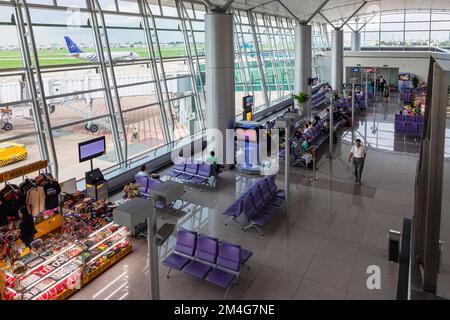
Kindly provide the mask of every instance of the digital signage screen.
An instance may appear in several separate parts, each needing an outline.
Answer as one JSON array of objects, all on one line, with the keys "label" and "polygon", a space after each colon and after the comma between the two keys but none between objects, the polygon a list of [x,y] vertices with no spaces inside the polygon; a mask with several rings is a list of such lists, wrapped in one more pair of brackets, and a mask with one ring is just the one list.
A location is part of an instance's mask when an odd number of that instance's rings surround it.
[{"label": "digital signage screen", "polygon": [[105,138],[104,136],[95,139],[79,143],[78,147],[79,151],[79,161],[80,163],[86,161],[87,161],[105,154],[106,150],[106,145]]}]

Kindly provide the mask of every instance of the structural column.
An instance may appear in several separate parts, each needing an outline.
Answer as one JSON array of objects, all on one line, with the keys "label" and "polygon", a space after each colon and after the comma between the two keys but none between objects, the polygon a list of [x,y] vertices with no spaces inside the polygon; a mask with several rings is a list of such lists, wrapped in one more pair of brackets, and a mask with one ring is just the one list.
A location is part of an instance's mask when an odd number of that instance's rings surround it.
[{"label": "structural column", "polygon": [[343,85],[343,29],[337,30],[332,30],[331,57],[331,85],[333,89],[337,91],[338,95],[342,93]]},{"label": "structural column", "polygon": [[[222,133],[224,140],[226,136],[226,129],[230,129],[234,128],[235,120],[235,87],[234,42],[233,14],[213,12],[205,15],[205,43],[206,65],[206,123],[207,129],[217,129]],[[226,144],[222,142],[222,150],[216,150],[219,161],[226,159]]]},{"label": "structural column", "polygon": [[354,51],[360,51],[361,49],[361,33],[357,31],[353,31],[351,35],[351,50]]},{"label": "structural column", "polygon": [[[312,30],[310,25],[297,25],[295,29],[295,49],[294,78],[294,94],[298,94],[300,92],[308,93],[308,82],[311,77],[312,61],[312,43],[311,30]],[[309,102],[303,106],[303,115],[311,115],[311,106]]]}]

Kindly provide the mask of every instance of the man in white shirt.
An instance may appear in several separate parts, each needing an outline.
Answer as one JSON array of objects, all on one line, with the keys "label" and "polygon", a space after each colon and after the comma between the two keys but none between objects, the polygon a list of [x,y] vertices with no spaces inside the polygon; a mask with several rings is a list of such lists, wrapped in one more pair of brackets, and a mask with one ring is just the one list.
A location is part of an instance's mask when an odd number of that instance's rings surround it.
[{"label": "man in white shirt", "polygon": [[354,168],[355,182],[357,183],[361,183],[361,177],[364,166],[365,156],[366,158],[366,152],[365,147],[361,144],[361,140],[360,139],[356,139],[354,144],[351,149],[349,158],[349,162],[353,161]]}]

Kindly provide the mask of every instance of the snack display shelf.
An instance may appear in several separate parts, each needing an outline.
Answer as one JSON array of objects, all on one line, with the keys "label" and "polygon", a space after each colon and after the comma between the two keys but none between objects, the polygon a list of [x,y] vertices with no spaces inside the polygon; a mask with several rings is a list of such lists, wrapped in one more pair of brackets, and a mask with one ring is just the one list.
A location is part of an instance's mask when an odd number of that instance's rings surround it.
[{"label": "snack display shelf", "polygon": [[[79,273],[78,277],[82,278],[81,277],[82,272],[82,268],[80,267],[67,275],[55,283],[50,284],[39,293],[34,296],[30,299],[28,300],[37,300],[44,295],[48,293],[48,291],[52,289],[66,281],[71,277],[77,273]],[[57,297],[62,294],[67,290],[76,290],[76,288],[67,288],[62,291]]]},{"label": "snack display shelf", "polygon": [[118,262],[124,257],[132,251],[132,247],[131,243],[127,246],[123,248],[122,248],[120,252],[116,254],[106,261],[100,265],[96,267],[96,269],[88,273],[84,274],[82,280],[82,284],[83,286],[87,284],[92,281],[105,271],[107,269]]},{"label": "snack display shelf", "polygon": [[14,278],[19,278],[30,274],[39,268],[46,264],[55,260],[60,256],[65,253],[72,249],[77,245],[73,244],[67,248],[55,254],[49,258],[48,259],[44,259],[43,261],[32,268],[21,274],[14,274],[8,271],[4,271],[7,276]]},{"label": "snack display shelf", "polygon": [[121,232],[125,231],[128,228],[124,227],[121,227],[110,235],[103,239],[97,243],[91,246],[88,250],[90,250],[94,249],[104,242],[108,240]]},{"label": "snack display shelf", "polygon": [[[73,262],[78,259],[78,256],[75,256],[69,260],[61,266],[59,268],[55,269],[43,277],[37,280],[31,284],[26,287],[25,287],[20,291],[28,290],[36,286],[37,284],[42,282],[53,275],[58,272],[65,267]],[[43,291],[47,289],[46,287]]]},{"label": "snack display shelf", "polygon": [[[55,269],[48,274],[29,285],[21,289],[24,290],[30,289],[38,283],[42,282],[42,281],[51,276],[61,269],[73,262],[78,258],[83,250],[81,250],[79,254],[71,258],[61,266]],[[54,257],[50,258],[39,265],[38,266],[48,265],[50,261],[51,262],[55,260],[55,258],[67,252],[72,249],[76,248],[79,245],[73,244]],[[98,241],[98,242],[91,246],[88,250],[95,248],[103,242],[117,234],[126,230],[126,228],[122,227],[117,230],[107,237]],[[109,227],[110,227],[114,224],[112,222],[106,226],[96,231],[89,236],[88,240],[92,239],[95,236]],[[27,272],[23,275],[27,275],[34,270],[38,270],[36,267]]]}]

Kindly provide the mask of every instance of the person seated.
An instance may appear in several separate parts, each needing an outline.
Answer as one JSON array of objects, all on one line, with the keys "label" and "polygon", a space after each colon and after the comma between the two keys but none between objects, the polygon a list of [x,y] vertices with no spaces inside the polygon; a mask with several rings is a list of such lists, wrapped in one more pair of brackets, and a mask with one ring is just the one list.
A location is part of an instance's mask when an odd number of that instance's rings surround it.
[{"label": "person seated", "polygon": [[313,138],[309,137],[305,140],[304,140],[300,147],[301,151],[304,155],[308,157],[308,154],[311,158],[311,160],[315,159],[316,157],[315,158],[316,147],[312,145],[312,139]]},{"label": "person seated", "polygon": [[141,177],[150,178],[150,176],[148,172],[147,171],[147,167],[145,164],[140,167],[140,170],[137,174],[137,176]]},{"label": "person seated", "polygon": [[207,163],[213,165],[214,173],[216,174],[220,173],[221,169],[221,167],[218,163],[218,160],[214,151],[211,151],[210,154],[205,161]]},{"label": "person seated", "polygon": [[326,119],[323,125],[323,130],[325,133],[329,133],[330,125],[330,120],[328,119]]},{"label": "person seated", "polygon": [[319,123],[321,119],[319,115],[315,115],[314,118],[314,122],[318,123],[318,121]]}]

